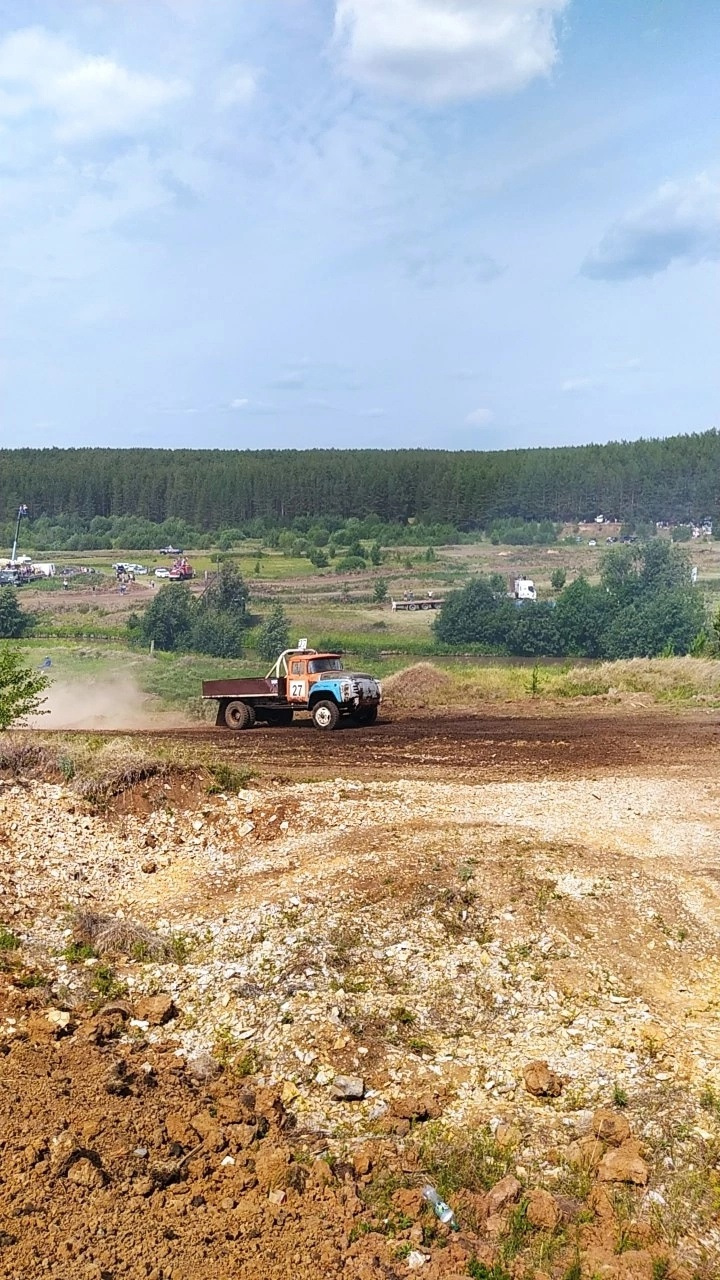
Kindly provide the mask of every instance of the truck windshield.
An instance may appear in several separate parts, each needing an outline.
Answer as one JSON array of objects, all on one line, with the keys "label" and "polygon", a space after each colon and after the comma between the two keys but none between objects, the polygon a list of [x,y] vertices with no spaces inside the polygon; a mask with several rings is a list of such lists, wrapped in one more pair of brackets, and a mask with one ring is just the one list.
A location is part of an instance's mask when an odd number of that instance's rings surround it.
[{"label": "truck windshield", "polygon": [[342,670],[342,664],[340,659],[335,657],[321,657],[309,661],[308,666],[308,670],[310,674],[316,674],[328,671],[337,671]]}]

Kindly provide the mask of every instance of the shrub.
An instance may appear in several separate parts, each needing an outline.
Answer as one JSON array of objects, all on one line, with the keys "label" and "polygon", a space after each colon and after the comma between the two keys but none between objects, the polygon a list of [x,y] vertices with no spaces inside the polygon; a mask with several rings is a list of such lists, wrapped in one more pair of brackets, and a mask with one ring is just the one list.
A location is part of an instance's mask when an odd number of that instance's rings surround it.
[{"label": "shrub", "polygon": [[35,623],[35,616],[22,610],[19,603],[16,589],[11,585],[0,587],[0,639],[18,639],[28,634],[32,629]]},{"label": "shrub", "polygon": [[39,712],[44,700],[42,696],[49,683],[47,675],[26,667],[19,651],[9,646],[3,646],[0,650],[0,730],[5,730],[28,715]]},{"label": "shrub", "polygon": [[258,636],[257,643],[257,650],[260,657],[270,663],[274,662],[282,652],[290,647],[290,626],[289,621],[280,604],[276,603],[272,607],[269,615]]}]

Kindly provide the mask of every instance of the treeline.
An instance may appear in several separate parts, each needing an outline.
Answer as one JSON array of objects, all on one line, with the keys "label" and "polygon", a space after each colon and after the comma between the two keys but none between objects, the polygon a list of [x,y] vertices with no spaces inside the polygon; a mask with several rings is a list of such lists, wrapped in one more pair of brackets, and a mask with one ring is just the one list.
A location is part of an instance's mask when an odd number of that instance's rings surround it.
[{"label": "treeline", "polygon": [[652,520],[684,521],[720,515],[720,434],[711,432],[665,439],[573,447],[482,452],[411,450],[209,451],[133,449],[25,449],[0,451],[0,523],[10,523],[20,503],[28,503],[33,518],[77,517],[83,520],[133,516],[157,526],[178,518],[200,533],[246,526],[255,520],[284,527],[299,517],[374,518],[392,526],[412,520],[462,529],[489,528],[497,521],[563,522],[590,519],[600,513],[623,521]]},{"label": "treeline", "polygon": [[[22,552],[51,553],[125,549],[156,551],[168,544],[184,549],[230,551],[249,539],[260,540],[267,549],[277,549],[290,556],[307,556],[320,568],[341,553],[365,556],[364,541],[377,546],[431,546],[448,545],[481,536],[462,533],[448,523],[388,524],[373,516],[361,521],[352,517],[346,520],[338,517],[298,517],[282,525],[268,518],[249,521],[245,525],[204,532],[181,518],[171,518],[159,524],[134,516],[86,518],[64,514],[56,517],[40,516],[37,520],[22,521],[20,545]],[[10,547],[16,522],[0,522],[0,547]],[[527,524],[527,542],[533,542],[535,525]]]},{"label": "treeline", "polygon": [[556,600],[516,603],[500,593],[491,578],[479,577],[448,597],[443,609],[433,624],[436,638],[445,646],[506,655],[547,657],[560,656],[611,660],[708,651],[712,644],[705,630],[705,613],[702,594],[691,583],[690,566],[682,550],[666,541],[658,539],[643,546],[613,548],[604,555],[600,585],[590,585],[582,576],[561,590]]}]

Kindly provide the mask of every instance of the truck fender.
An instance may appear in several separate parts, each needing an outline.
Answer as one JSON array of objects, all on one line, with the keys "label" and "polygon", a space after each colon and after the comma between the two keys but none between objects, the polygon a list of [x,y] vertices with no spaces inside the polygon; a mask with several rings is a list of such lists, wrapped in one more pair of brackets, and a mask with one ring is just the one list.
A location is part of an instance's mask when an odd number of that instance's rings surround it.
[{"label": "truck fender", "polygon": [[321,682],[317,682],[312,688],[308,701],[308,710],[312,710],[312,707],[319,701],[334,701],[339,707],[341,704],[334,689]]}]

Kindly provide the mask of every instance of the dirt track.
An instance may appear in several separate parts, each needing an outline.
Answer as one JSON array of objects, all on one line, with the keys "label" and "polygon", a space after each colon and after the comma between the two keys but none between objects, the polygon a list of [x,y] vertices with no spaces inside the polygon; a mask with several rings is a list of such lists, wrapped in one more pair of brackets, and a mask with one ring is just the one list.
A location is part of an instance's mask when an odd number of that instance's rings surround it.
[{"label": "dirt track", "polygon": [[[307,724],[235,734],[208,728],[105,735],[92,759],[111,763],[129,735],[143,748],[179,739],[192,765],[222,759],[255,774],[246,791],[208,795],[207,772],[135,783],[107,810],[88,807],[70,781],[17,774],[0,779],[0,921],[17,933],[17,948],[0,954],[0,1280],[45,1274],[57,1280],[184,1280],[206,1274],[241,1280],[403,1280],[415,1253],[423,1280],[458,1280],[472,1274],[580,1280],[716,1280],[720,1255],[720,1069],[718,931],[720,927],[720,718],[716,712],[615,714],[503,707],[503,713],[396,716],[370,729],[321,734]],[[85,911],[186,944],[157,957],[126,944],[108,956],[67,952],[71,928]],[[613,1151],[591,1135],[595,1107],[617,1107],[631,1135],[621,1150],[639,1166],[638,1185],[603,1183],[598,1164]],[[446,1176],[462,1230],[439,1228],[419,1196],[422,1183]],[[540,1058],[564,1081],[560,1095],[536,1096],[525,1087],[525,1067]],[[332,1099],[335,1074],[362,1075],[367,1096],[351,1104]],[[491,1189],[505,1171],[517,1175],[516,1201],[494,1213]],[[540,1189],[556,1226],[530,1227],[526,1198]],[[172,999],[172,1017],[163,1027],[144,1014],[144,996]],[[481,1144],[458,1169],[444,1135]]]},{"label": "dirt track", "polygon": [[700,758],[707,766],[713,758],[720,759],[720,715],[716,712],[670,715],[658,713],[626,714],[493,714],[475,715],[447,710],[430,715],[388,719],[371,728],[343,727],[330,735],[316,731],[308,720],[299,720],[289,729],[260,728],[238,733],[213,728],[157,730],[139,736],[175,739],[229,754],[235,762],[272,774],[319,777],[352,776],[361,778],[436,777],[465,781],[531,779],[545,776],[558,777],[626,768],[695,769]]}]

